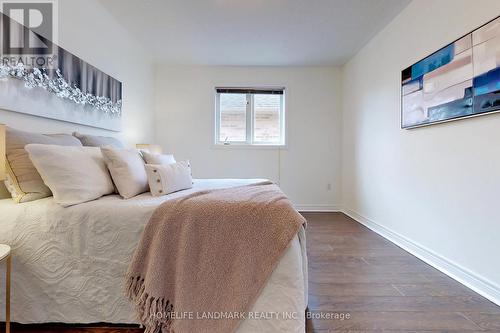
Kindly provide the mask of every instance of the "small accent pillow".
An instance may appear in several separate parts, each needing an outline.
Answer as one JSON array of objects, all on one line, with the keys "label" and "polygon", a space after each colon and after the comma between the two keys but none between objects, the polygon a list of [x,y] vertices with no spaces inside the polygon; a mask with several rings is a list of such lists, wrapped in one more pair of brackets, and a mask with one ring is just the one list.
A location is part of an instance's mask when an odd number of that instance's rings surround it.
[{"label": "small accent pillow", "polygon": [[176,161],[173,155],[169,154],[154,154],[143,150],[141,152],[146,164],[163,165],[167,165],[176,163]]},{"label": "small accent pillow", "polygon": [[73,136],[80,140],[83,146],[98,147],[105,147],[110,146],[116,148],[125,148],[125,145],[121,141],[116,138],[112,137],[108,137],[91,135],[82,134],[74,131]]},{"label": "small accent pillow", "polygon": [[148,180],[144,162],[138,151],[135,149],[118,149],[106,147],[101,149],[104,159],[119,193],[125,199],[131,198],[139,194],[149,191]]},{"label": "small accent pillow", "polygon": [[189,161],[182,161],[173,164],[165,165],[156,165],[148,164],[146,167],[150,189],[153,196],[159,196],[186,189],[192,188],[192,180],[191,167]]},{"label": "small accent pillow", "polygon": [[32,201],[51,196],[52,194],[50,190],[45,184],[30,159],[27,151],[23,148],[29,144],[39,144],[69,146],[82,146],[81,142],[76,138],[69,134],[54,134],[48,135],[22,131],[7,127],[6,130],[6,138],[7,178],[5,184],[15,202],[20,203]]},{"label": "small accent pillow", "polygon": [[33,144],[28,144],[25,148],[28,153],[30,158],[43,180],[45,184],[49,187],[53,194],[55,202],[66,207],[94,200],[106,195],[114,192],[114,187],[108,171],[99,148],[93,147],[78,147],[51,145]]}]

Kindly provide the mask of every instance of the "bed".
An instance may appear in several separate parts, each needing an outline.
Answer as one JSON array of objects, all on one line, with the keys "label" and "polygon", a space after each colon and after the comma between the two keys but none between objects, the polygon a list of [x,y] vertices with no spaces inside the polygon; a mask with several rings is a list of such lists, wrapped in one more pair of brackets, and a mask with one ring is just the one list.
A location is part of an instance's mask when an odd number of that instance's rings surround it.
[{"label": "bed", "polygon": [[[10,199],[0,200],[0,243],[8,243],[13,249],[12,321],[22,323],[45,323],[49,322],[70,323],[137,323],[132,306],[125,297],[123,290],[124,276],[143,229],[155,209],[163,202],[205,189],[225,188],[256,183],[263,180],[251,179],[242,180],[230,179],[221,180],[195,179],[193,188],[160,197],[153,197],[148,192],[124,201],[117,195],[108,195],[97,200],[66,208],[60,206],[48,198],[17,205]],[[265,320],[247,319],[242,322],[237,333],[264,332],[305,332],[304,312],[307,304],[307,265],[304,231],[302,227],[292,241],[253,307],[251,311],[257,313],[278,313],[292,315],[294,319],[273,318]],[[0,291],[0,307],[4,307],[4,295]],[[0,321],[5,319],[2,312]]]}]

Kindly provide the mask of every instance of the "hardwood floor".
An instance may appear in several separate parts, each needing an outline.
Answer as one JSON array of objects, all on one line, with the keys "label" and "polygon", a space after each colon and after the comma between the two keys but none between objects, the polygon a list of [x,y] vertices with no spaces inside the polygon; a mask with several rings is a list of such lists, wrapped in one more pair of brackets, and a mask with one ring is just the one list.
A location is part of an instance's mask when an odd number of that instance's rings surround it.
[{"label": "hardwood floor", "polygon": [[339,318],[332,320],[313,319],[308,322],[308,333],[313,332],[321,333],[332,332],[342,333],[369,332],[500,332],[500,308],[491,302],[455,281],[343,214],[310,213],[304,215],[309,221],[307,236],[309,264],[309,308],[312,313],[331,312],[350,317],[343,320]]},{"label": "hardwood floor", "polygon": [[13,324],[11,328],[11,333],[143,333],[144,329],[139,329],[137,325],[115,325],[103,324],[81,325],[66,325],[54,324],[32,325],[25,325]]},{"label": "hardwood floor", "polygon": [[[387,332],[391,333],[416,332],[424,333],[451,332],[500,332],[500,308],[487,300],[443,274],[341,213],[303,213],[309,223],[307,233],[309,264],[309,309],[312,317],[329,316],[333,319],[322,319],[316,318],[308,321],[307,333],[336,333]],[[14,325],[13,332],[36,333],[56,332],[61,333],[139,333],[143,330],[128,326],[107,327],[103,325],[72,327],[57,325],[32,326]]]}]

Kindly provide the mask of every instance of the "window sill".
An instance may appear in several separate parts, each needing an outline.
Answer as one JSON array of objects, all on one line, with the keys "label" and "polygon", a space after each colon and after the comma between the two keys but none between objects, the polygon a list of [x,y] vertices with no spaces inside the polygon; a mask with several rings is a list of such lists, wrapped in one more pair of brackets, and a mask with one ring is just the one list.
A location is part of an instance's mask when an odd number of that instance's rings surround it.
[{"label": "window sill", "polygon": [[281,149],[285,150],[287,149],[287,145],[283,145],[263,144],[262,145],[256,144],[231,144],[227,145],[223,144],[213,144],[211,149],[257,149],[268,150],[266,149],[277,150]]}]

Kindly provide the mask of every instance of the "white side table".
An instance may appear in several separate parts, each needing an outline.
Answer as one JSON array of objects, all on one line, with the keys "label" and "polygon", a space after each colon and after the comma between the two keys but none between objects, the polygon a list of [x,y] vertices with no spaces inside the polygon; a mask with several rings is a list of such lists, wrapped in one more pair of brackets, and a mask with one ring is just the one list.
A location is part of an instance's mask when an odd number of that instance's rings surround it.
[{"label": "white side table", "polygon": [[5,260],[6,264],[6,320],[6,333],[10,333],[10,295],[11,273],[11,249],[9,245],[0,244],[0,262]]}]

